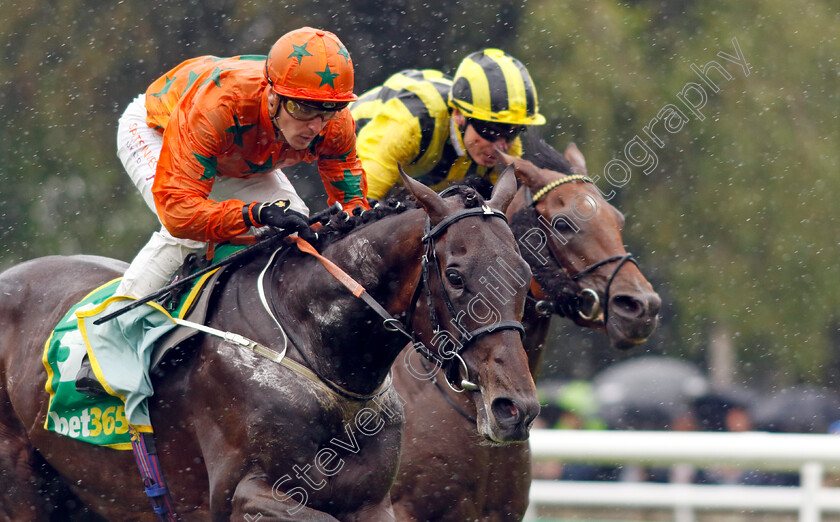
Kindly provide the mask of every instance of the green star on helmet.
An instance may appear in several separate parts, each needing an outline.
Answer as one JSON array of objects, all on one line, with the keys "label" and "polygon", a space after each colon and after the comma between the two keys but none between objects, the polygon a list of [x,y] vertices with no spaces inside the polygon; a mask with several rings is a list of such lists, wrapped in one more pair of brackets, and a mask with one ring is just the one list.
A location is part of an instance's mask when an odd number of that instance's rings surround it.
[{"label": "green star on helmet", "polygon": [[349,63],[350,57],[348,52],[344,46],[339,45],[339,50],[337,54],[342,56],[345,57],[346,63]]},{"label": "green star on helmet", "polygon": [[321,78],[321,82],[318,87],[328,84],[334,89],[335,88],[334,83],[334,79],[340,75],[336,73],[331,73],[330,69],[327,63],[325,70],[321,72],[316,72]]},{"label": "green star on helmet", "polygon": [[305,47],[309,44],[307,42],[301,46],[293,45],[294,51],[287,57],[292,58],[292,57],[297,58],[300,64],[302,57],[307,56],[312,56],[312,54],[307,51]]}]

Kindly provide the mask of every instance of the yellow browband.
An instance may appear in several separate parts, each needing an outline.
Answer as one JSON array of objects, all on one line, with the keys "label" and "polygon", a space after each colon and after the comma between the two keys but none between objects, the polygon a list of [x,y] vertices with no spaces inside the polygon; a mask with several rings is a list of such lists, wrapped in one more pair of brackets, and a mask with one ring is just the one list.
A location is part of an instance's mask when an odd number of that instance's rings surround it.
[{"label": "yellow browband", "polygon": [[570,175],[548,184],[535,193],[532,199],[532,204],[536,203],[548,192],[554,188],[562,184],[578,180],[593,183],[593,182],[588,176],[582,175]]}]

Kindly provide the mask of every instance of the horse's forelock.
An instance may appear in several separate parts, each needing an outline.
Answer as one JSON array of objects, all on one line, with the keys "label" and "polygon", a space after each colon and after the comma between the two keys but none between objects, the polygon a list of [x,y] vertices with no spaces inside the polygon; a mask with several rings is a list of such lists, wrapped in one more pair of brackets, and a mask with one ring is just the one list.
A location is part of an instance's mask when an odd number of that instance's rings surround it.
[{"label": "horse's forelock", "polygon": [[445,194],[446,198],[458,196],[463,204],[465,208],[475,208],[484,205],[485,201],[484,197],[474,188],[470,185],[466,184],[457,184],[450,187]]},{"label": "horse's forelock", "polygon": [[524,135],[523,144],[523,153],[522,158],[531,162],[537,167],[570,175],[574,173],[571,163],[566,158],[563,154],[555,149],[533,130],[529,129]]}]

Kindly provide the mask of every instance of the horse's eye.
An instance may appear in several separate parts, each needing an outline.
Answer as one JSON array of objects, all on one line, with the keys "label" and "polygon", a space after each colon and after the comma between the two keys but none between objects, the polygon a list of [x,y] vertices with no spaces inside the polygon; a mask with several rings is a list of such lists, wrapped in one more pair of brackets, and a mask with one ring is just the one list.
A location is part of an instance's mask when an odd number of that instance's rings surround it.
[{"label": "horse's eye", "polygon": [[573,234],[579,231],[580,229],[577,225],[572,222],[568,217],[562,214],[560,214],[553,217],[551,222],[552,226],[557,232],[562,233]]},{"label": "horse's eye", "polygon": [[456,269],[450,268],[446,270],[446,277],[449,282],[453,287],[457,288],[461,288],[464,286],[464,282],[463,278],[459,272]]}]

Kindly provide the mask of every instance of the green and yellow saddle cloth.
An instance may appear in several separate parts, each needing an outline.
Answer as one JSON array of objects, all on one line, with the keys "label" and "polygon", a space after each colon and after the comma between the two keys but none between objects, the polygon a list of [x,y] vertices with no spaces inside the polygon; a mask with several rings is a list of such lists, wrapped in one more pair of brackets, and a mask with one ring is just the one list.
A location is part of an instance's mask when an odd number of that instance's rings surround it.
[{"label": "green and yellow saddle cloth", "polygon": [[[47,373],[46,390],[50,397],[45,429],[83,441],[122,450],[131,450],[130,428],[142,433],[152,433],[147,400],[153,393],[149,371],[152,354],[160,338],[178,326],[174,318],[183,319],[196,301],[203,286],[219,269],[196,280],[191,290],[183,295],[177,307],[172,313],[154,301],[147,303],[99,325],[93,325],[93,320],[131,304],[132,298],[113,295],[121,279],[115,279],[95,289],[67,312],[46,342],[42,359]],[[109,396],[92,397],[76,391],[75,381],[85,354],[89,357],[94,374]],[[214,261],[230,255],[241,247],[224,247],[217,248]]]}]

